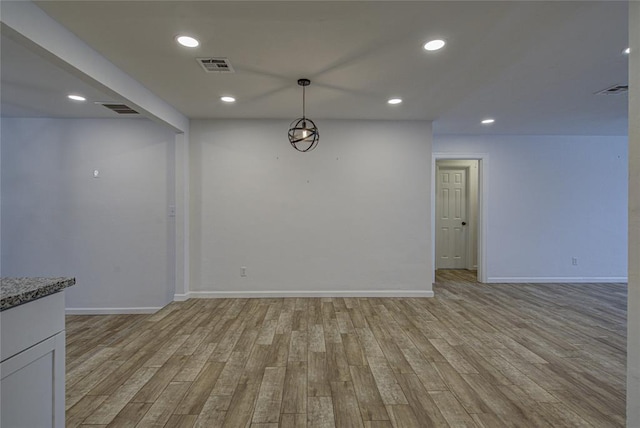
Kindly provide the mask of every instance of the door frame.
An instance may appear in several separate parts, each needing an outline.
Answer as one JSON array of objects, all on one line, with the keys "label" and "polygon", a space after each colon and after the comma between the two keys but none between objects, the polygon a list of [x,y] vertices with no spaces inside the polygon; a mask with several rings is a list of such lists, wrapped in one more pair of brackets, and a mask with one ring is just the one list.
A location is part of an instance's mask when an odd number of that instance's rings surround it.
[{"label": "door frame", "polygon": [[438,152],[432,153],[431,176],[431,226],[432,246],[431,250],[432,256],[432,283],[435,283],[435,278],[436,254],[435,250],[436,212],[436,161],[441,160],[478,160],[478,204],[477,253],[478,263],[477,278],[479,282],[483,283],[487,282],[487,267],[488,263],[486,250],[488,238],[487,230],[488,218],[488,179],[489,155],[485,153],[445,153]]}]

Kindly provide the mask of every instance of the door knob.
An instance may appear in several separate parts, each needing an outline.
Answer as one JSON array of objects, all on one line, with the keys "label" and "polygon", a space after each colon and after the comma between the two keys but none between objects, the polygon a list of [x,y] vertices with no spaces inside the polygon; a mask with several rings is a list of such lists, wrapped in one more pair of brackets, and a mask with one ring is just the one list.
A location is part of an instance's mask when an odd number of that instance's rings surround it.
[{"label": "door knob", "polygon": [[462,224],[464,227],[467,223],[463,221]]}]

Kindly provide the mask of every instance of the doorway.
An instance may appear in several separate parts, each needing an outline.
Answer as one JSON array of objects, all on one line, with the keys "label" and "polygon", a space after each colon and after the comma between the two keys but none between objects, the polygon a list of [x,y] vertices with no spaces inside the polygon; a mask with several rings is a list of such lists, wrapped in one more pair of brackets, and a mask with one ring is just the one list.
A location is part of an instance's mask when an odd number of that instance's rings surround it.
[{"label": "doorway", "polygon": [[478,160],[441,160],[436,162],[436,269],[456,269],[477,270],[477,178]]},{"label": "doorway", "polygon": [[478,282],[486,282],[486,232],[487,206],[485,202],[487,193],[486,182],[488,154],[444,154],[434,153],[432,161],[432,183],[431,188],[432,200],[432,229],[433,279],[435,283],[435,270],[440,269],[461,269],[476,271]]}]

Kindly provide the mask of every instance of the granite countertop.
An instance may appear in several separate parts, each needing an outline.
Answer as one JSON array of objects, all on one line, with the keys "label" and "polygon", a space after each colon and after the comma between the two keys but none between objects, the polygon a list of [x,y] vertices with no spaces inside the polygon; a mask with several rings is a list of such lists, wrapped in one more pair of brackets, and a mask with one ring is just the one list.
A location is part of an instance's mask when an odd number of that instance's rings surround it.
[{"label": "granite countertop", "polygon": [[76,283],[75,278],[66,278],[62,277],[56,278],[26,277],[21,278],[0,278],[0,312],[22,304],[53,294],[73,285]]}]

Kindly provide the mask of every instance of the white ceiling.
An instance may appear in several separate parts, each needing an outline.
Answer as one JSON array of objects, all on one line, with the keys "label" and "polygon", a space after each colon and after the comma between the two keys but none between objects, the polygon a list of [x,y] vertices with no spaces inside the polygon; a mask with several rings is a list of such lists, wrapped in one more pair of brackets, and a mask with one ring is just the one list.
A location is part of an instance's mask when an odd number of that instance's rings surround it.
[{"label": "white ceiling", "polygon": [[[354,1],[326,2],[163,1],[159,2],[81,1],[42,1],[37,5],[138,81],[190,118],[295,118],[301,114],[301,91],[295,81],[303,76],[313,81],[307,92],[307,116],[316,119],[434,120],[437,133],[565,134],[624,135],[627,131],[627,95],[593,95],[596,91],[628,81],[627,58],[620,51],[627,46],[627,2],[486,2]],[[42,100],[62,100],[55,94],[73,83],[74,75],[63,76],[45,64],[39,77],[35,58],[2,40],[2,83],[3,115],[27,114],[33,108],[33,100],[19,105],[12,94],[21,90],[42,94]],[[205,74],[194,58],[206,56],[227,56],[236,70],[235,74]],[[202,42],[197,49],[183,49],[174,42],[175,35],[183,33],[194,35]],[[432,38],[444,38],[448,44],[442,51],[427,53],[421,45]],[[38,103],[39,114],[66,115],[67,101],[64,107]],[[69,116],[92,117],[95,106],[87,106],[86,110],[69,112]],[[231,106],[218,101],[221,95],[234,95],[238,101]],[[497,118],[492,127],[481,126],[478,121],[489,116]],[[401,97],[405,101],[396,107],[385,104],[389,97]],[[91,99],[102,96],[82,86]]]},{"label": "white ceiling", "polygon": [[[77,77],[44,59],[2,33],[0,39],[1,109],[2,116],[9,117],[45,117],[108,118],[118,117],[116,113],[94,102],[122,102],[97,90]],[[82,94],[91,101],[87,103],[70,102],[65,96],[72,93]]]}]

